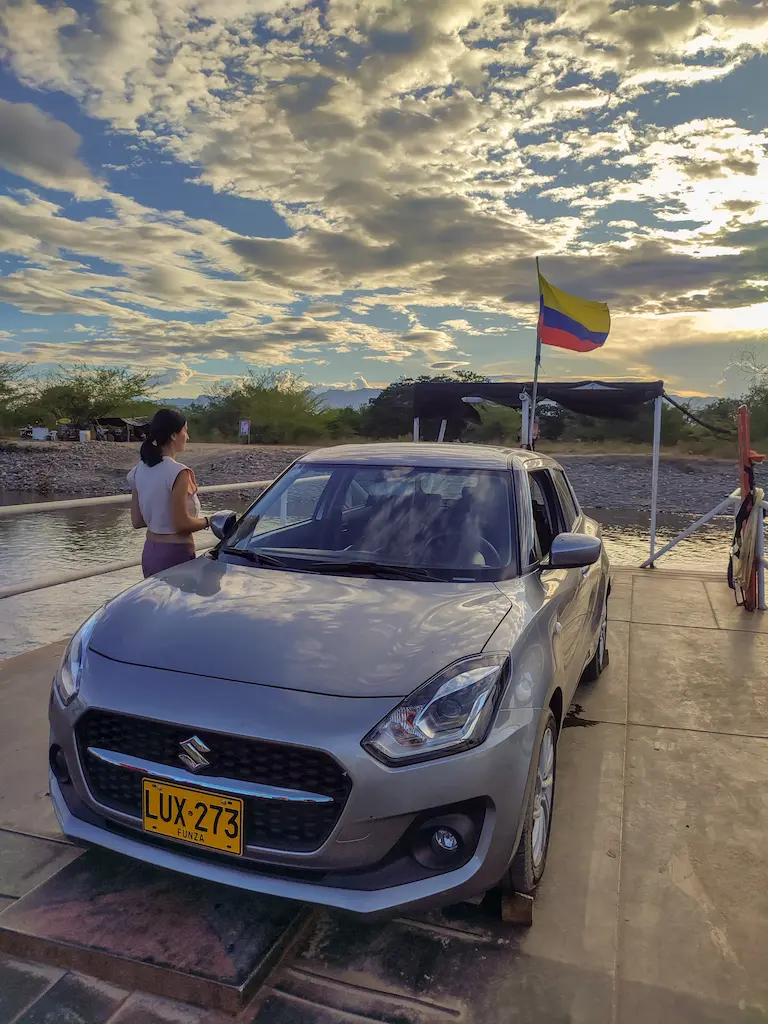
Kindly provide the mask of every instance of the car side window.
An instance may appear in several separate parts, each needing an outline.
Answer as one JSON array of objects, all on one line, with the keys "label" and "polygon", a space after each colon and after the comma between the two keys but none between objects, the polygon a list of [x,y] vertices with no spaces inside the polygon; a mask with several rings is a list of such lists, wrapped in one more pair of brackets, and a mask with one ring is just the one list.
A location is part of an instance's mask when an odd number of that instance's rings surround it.
[{"label": "car side window", "polygon": [[553,540],[561,531],[561,519],[562,513],[554,482],[551,475],[546,471],[538,471],[529,474],[535,541],[537,549],[534,560],[544,561],[549,555]]},{"label": "car side window", "polygon": [[330,479],[330,471],[323,471],[315,475],[304,475],[292,481],[287,487],[280,489],[266,505],[251,531],[251,536],[255,537],[279,528],[310,520],[315,517],[319,509],[321,499]]},{"label": "car side window", "polygon": [[564,529],[568,531],[572,530],[578,516],[579,512],[573,493],[563,471],[555,471],[553,475],[558,496],[563,516]]},{"label": "car side window", "polygon": [[369,497],[369,490],[365,487],[366,479],[351,479],[343,500],[343,510],[348,511],[364,507]]}]

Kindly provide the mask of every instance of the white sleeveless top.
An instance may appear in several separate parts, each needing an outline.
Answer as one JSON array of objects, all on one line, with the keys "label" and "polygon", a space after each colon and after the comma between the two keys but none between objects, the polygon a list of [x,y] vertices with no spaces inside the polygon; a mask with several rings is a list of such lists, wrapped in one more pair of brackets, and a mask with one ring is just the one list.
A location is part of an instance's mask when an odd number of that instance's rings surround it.
[{"label": "white sleeveless top", "polygon": [[[127,475],[128,482],[137,493],[139,506],[144,522],[150,531],[157,534],[175,534],[171,511],[171,492],[178,474],[188,468],[171,457],[165,455],[160,463],[151,467],[140,461]],[[188,496],[187,507],[190,516],[198,518],[201,514],[201,507],[197,492]]]}]

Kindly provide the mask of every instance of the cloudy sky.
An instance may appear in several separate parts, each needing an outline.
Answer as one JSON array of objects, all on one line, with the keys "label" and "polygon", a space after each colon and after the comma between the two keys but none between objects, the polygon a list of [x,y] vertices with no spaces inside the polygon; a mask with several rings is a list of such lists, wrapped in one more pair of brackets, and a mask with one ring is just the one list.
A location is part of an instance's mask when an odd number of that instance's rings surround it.
[{"label": "cloudy sky", "polygon": [[583,356],[545,349],[544,373],[548,377],[662,378],[678,393],[728,393],[743,383],[730,365],[746,346],[768,347],[768,3],[757,0],[552,0],[500,3],[477,0],[87,0],[3,0],[0,14],[0,350],[46,365],[75,360],[152,367],[173,395],[196,395],[218,377],[241,373],[247,364],[292,369],[314,383],[387,382],[399,376],[458,366],[516,379],[530,376],[537,314],[535,255],[553,284],[611,305],[614,329],[602,352]]}]

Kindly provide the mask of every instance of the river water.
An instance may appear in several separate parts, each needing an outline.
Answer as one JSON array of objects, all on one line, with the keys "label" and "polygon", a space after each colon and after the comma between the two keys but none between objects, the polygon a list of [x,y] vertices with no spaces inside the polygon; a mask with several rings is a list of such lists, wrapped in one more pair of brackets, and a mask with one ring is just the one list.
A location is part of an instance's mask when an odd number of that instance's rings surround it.
[{"label": "river water", "polygon": [[[0,520],[0,588],[88,568],[141,556],[144,531],[133,531],[127,507],[103,507],[43,512]],[[63,638],[72,633],[96,607],[142,578],[139,567],[0,600],[0,660]],[[587,510],[602,523],[607,551],[614,565],[639,566],[648,555],[649,514],[628,510]],[[659,566],[725,572],[733,520],[723,516],[702,529],[662,559]],[[698,517],[692,515],[662,514],[659,521],[658,546],[682,531]],[[210,495],[204,506],[207,513],[225,507],[244,508],[230,494]],[[35,500],[34,496],[5,492],[2,501],[7,504]],[[210,545],[210,534],[197,535],[198,545]]]}]

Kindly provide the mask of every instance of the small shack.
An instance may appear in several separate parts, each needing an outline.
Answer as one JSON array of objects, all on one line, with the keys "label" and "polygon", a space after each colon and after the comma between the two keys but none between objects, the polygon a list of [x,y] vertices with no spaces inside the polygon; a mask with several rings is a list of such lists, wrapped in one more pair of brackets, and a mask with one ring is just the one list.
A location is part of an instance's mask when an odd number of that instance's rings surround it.
[{"label": "small shack", "polygon": [[130,442],[135,441],[142,441],[146,439],[149,426],[149,420],[143,418],[123,417],[101,417],[94,421],[94,433],[97,440]]}]

